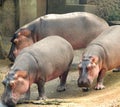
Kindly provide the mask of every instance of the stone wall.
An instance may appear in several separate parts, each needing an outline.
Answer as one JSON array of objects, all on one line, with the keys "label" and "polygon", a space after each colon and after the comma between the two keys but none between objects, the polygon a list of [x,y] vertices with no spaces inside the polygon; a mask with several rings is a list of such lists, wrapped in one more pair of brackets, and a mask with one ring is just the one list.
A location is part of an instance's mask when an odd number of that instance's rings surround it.
[{"label": "stone wall", "polygon": [[12,0],[6,0],[2,6],[0,6],[0,31],[3,36],[7,36],[7,37],[11,36],[11,35],[15,30],[15,8],[14,1]]},{"label": "stone wall", "polygon": [[38,17],[46,14],[46,0],[16,0],[19,2],[16,3],[17,13],[18,20],[19,24],[18,23],[19,27],[20,27],[32,21]]},{"label": "stone wall", "polygon": [[[120,0],[5,0],[1,0],[2,2],[0,2],[0,39],[6,46],[10,45],[10,40],[16,30],[17,29],[25,24],[30,22],[36,18],[45,14],[53,13],[64,13],[78,11],[85,11],[90,12],[96,14],[101,17],[108,21],[115,21],[120,24]],[[7,46],[7,48],[5,47],[8,51],[9,50]],[[2,3],[3,1],[5,2],[3,3]],[[46,6],[47,4],[47,8]]]},{"label": "stone wall", "polygon": [[80,0],[51,0],[53,1],[49,0],[48,1],[48,11],[46,12],[51,13],[65,13],[69,12],[82,11],[80,12],[84,11],[89,12],[96,14],[97,10],[96,12],[96,5],[92,4],[94,3],[90,1],[92,0],[88,0],[85,2],[82,1],[84,0],[78,1]]},{"label": "stone wall", "polygon": [[0,59],[1,57],[4,53],[3,49],[6,49],[8,53],[10,46],[10,41],[15,31],[20,27],[32,21],[38,17],[43,15],[46,14],[46,0],[0,0]]},{"label": "stone wall", "polygon": [[3,58],[5,58],[7,54],[6,52],[10,51],[9,50],[10,41],[10,37],[11,37],[15,30],[15,7],[14,0],[5,0],[5,2],[3,3],[1,3],[0,8],[0,59]]},{"label": "stone wall", "polygon": [[30,22],[36,18],[37,18],[37,5],[36,0],[19,0],[19,26],[23,26],[25,24]]},{"label": "stone wall", "polygon": [[37,17],[42,16],[46,14],[46,8],[47,10],[46,4],[47,6],[47,1],[45,0],[37,0]]},{"label": "stone wall", "polygon": [[69,12],[80,11],[84,11],[88,12],[93,13],[103,18],[107,21],[120,21],[120,0],[51,0],[53,1],[49,0],[48,1],[48,13],[64,13]]},{"label": "stone wall", "polygon": [[5,2],[2,4],[0,4],[0,32],[3,36],[8,37],[12,36],[16,30],[17,29],[21,26],[23,26],[25,24],[30,22],[36,18],[45,14],[46,14],[46,0],[42,1],[44,0],[2,0]]}]

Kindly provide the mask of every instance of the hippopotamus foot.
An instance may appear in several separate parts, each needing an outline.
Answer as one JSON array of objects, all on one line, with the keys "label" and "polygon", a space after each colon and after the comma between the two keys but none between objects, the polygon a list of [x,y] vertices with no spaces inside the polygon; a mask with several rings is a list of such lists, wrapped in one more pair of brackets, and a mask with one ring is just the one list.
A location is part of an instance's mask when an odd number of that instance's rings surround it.
[{"label": "hippopotamus foot", "polygon": [[105,88],[106,87],[102,84],[98,84],[95,86],[95,90],[100,90]]},{"label": "hippopotamus foot", "polygon": [[[68,69],[60,76],[59,75],[60,81],[60,85],[58,85],[57,90],[57,92],[61,92],[66,90],[66,81],[69,70],[69,66],[68,65]],[[71,64],[72,61],[71,61],[69,65]]]},{"label": "hippopotamus foot", "polygon": [[38,91],[39,95],[37,99],[38,100],[45,100],[47,98],[45,94],[45,90],[44,87],[45,81],[41,80],[37,83],[38,87]]},{"label": "hippopotamus foot", "polygon": [[47,98],[45,95],[41,97],[40,95],[37,99],[38,100],[46,100]]},{"label": "hippopotamus foot", "polygon": [[57,92],[61,92],[66,90],[66,86],[64,85],[59,85],[57,88]]},{"label": "hippopotamus foot", "polygon": [[111,71],[116,72],[120,72],[120,67],[116,68]]}]

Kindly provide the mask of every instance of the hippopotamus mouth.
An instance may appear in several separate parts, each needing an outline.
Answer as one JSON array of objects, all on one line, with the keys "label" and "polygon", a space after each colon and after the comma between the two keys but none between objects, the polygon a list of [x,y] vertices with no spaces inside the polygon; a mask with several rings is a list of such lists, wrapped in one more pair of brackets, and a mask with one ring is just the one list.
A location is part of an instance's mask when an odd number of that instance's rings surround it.
[{"label": "hippopotamus mouth", "polygon": [[79,77],[78,82],[78,87],[90,87],[91,85],[90,80],[88,79],[80,79]]},{"label": "hippopotamus mouth", "polygon": [[2,82],[5,87],[4,93],[2,94],[1,99],[2,103],[5,105],[7,105],[7,107],[14,107],[17,103],[19,99],[19,97],[15,96],[12,95],[12,91],[10,87],[10,80],[14,79],[11,77],[13,74],[12,72],[10,75],[9,73],[10,77],[6,76],[6,77]]},{"label": "hippopotamus mouth", "polygon": [[86,83],[78,83],[78,87],[90,87],[90,82],[89,81]]},{"label": "hippopotamus mouth", "polygon": [[3,101],[3,104],[8,106],[9,107],[15,107],[16,103],[17,105],[17,100],[13,99],[10,99],[6,101]]},{"label": "hippopotamus mouth", "polygon": [[90,81],[88,81],[85,83],[81,82],[80,84],[78,81],[78,87],[83,88],[81,89],[85,92],[88,91],[91,86]]}]

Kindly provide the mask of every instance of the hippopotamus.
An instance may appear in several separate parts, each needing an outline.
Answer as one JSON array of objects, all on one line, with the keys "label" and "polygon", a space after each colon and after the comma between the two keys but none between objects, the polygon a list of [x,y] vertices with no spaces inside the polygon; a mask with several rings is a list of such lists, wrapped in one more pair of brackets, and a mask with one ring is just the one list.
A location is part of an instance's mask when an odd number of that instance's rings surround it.
[{"label": "hippopotamus", "polygon": [[97,79],[97,83],[95,87],[96,90],[99,90],[105,88],[104,84],[103,86],[103,81],[106,71],[112,70],[112,69],[117,67],[120,66],[120,25],[110,26],[106,31],[103,32],[87,46],[84,52],[83,51],[82,59],[78,65],[79,73],[80,75],[77,82],[78,86],[83,88],[84,91],[87,91],[89,89],[93,82],[96,77]]},{"label": "hippopotamus", "polygon": [[17,30],[11,40],[12,44],[8,57],[10,60],[14,62],[15,57],[17,56],[22,49],[48,36],[54,35],[58,35],[62,37],[68,41],[69,42],[70,42],[73,48],[74,49],[78,49],[86,47],[89,42],[95,38],[102,32],[109,27],[109,26],[106,21],[99,17],[93,14],[85,12],[71,12],[73,13],[59,14],[50,14],[43,16],[42,16],[27,24]]},{"label": "hippopotamus", "polygon": [[39,95],[38,99],[43,99],[47,98],[45,96],[44,86],[45,82],[49,81],[58,77],[60,78],[60,85],[58,85],[57,90],[57,91],[62,92],[60,91],[65,91],[66,87],[65,88],[66,80],[70,66],[72,62],[73,58],[73,49],[70,43],[61,37],[53,35],[45,38],[40,41],[39,41],[32,45],[23,49],[16,58],[14,63],[10,70],[5,78],[2,83],[4,84],[5,89],[4,91],[1,99],[2,99],[3,104],[14,107],[20,98],[20,96],[26,93],[26,95],[25,99],[27,99],[28,100],[30,96],[30,86],[33,84],[31,83],[36,83],[38,87],[38,91]]}]

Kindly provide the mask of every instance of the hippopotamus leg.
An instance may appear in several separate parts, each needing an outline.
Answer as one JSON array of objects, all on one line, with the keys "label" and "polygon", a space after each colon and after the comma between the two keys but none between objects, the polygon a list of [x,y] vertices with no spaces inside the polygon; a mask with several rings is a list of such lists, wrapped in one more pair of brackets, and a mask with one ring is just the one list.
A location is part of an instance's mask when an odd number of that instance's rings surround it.
[{"label": "hippopotamus leg", "polygon": [[105,75],[105,71],[103,69],[101,72],[100,71],[97,79],[97,83],[95,87],[95,90],[100,90],[105,88],[105,86],[103,84],[103,78]]},{"label": "hippopotamus leg", "polygon": [[37,82],[39,96],[38,96],[37,100],[45,100],[47,98],[45,94],[45,90],[44,87],[45,81],[41,80],[39,80],[38,83]]},{"label": "hippopotamus leg", "polygon": [[60,81],[60,85],[58,85],[57,90],[59,92],[65,91],[66,89],[66,81],[69,70],[69,67],[60,77],[59,75]]}]

